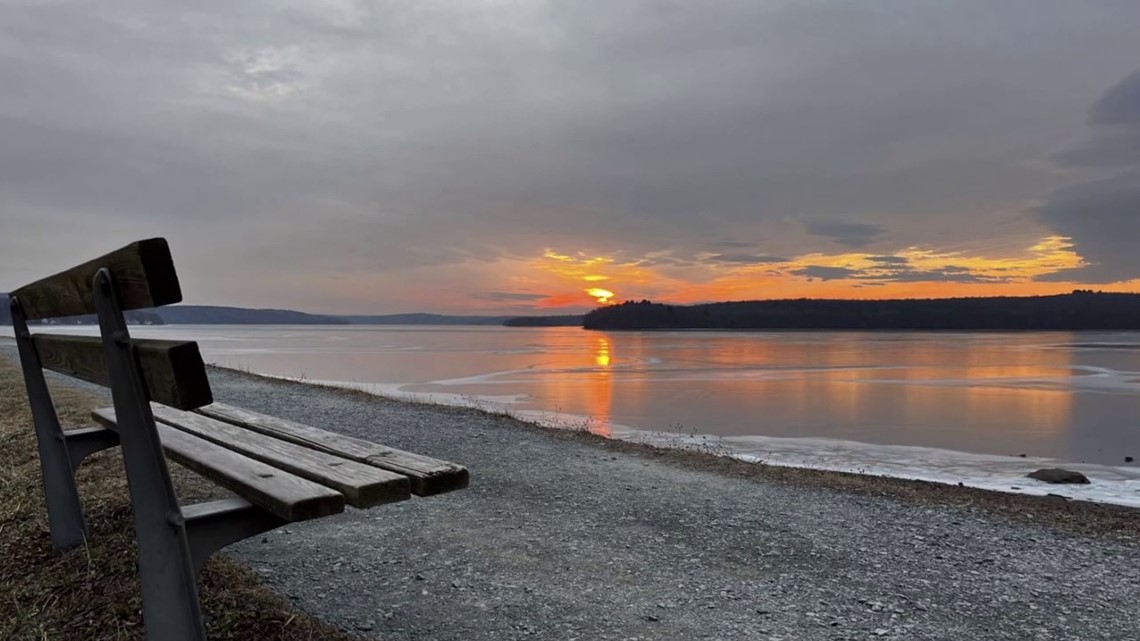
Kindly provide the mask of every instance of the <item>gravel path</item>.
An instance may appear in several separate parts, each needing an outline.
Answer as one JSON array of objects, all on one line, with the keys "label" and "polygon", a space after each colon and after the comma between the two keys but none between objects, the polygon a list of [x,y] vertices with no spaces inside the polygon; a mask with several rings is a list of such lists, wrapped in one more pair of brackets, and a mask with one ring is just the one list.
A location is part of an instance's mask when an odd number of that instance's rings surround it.
[{"label": "gravel path", "polygon": [[390,640],[593,639],[1114,639],[1140,639],[1140,556],[1135,543],[1063,534],[1047,527],[1017,524],[976,509],[906,503],[877,496],[743,479],[668,464],[650,456],[574,440],[556,439],[503,418],[470,411],[358,397],[307,386],[275,384],[232,373],[212,372],[215,395],[221,400],[466,464],[473,474],[469,490],[287,527],[230,548],[302,608],[362,634]]}]

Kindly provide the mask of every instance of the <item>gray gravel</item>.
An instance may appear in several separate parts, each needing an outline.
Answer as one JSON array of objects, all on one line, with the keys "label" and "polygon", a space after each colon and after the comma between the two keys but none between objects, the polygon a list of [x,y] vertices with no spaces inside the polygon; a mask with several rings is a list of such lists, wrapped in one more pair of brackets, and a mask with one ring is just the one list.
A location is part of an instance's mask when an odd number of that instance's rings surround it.
[{"label": "gray gravel", "polygon": [[1136,545],[1062,534],[1047,528],[1012,524],[976,509],[905,504],[885,498],[739,479],[675,466],[644,456],[520,429],[512,420],[471,411],[352,397],[312,387],[273,384],[230,373],[213,372],[217,399],[466,464],[473,474],[470,489],[291,526],[230,548],[300,607],[348,629],[388,640],[577,639],[1137,639],[1140,619],[1140,562]]},{"label": "gray gravel", "polygon": [[584,441],[557,439],[504,418],[471,411],[351,396],[314,387],[269,382],[217,369],[211,373],[216,399],[462,463],[471,468],[473,485],[466,490],[288,526],[228,548],[299,607],[364,636],[390,640],[607,639],[720,639],[853,640],[860,639],[1140,640],[1140,557],[1137,542],[1064,534],[1044,526],[1018,525],[980,509],[907,503],[879,496],[730,477]]}]

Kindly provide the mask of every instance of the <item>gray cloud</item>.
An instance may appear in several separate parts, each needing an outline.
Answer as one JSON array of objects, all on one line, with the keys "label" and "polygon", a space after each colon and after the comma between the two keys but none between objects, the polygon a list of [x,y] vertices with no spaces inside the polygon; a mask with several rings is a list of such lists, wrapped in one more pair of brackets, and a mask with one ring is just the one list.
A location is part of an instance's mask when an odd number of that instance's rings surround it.
[{"label": "gray cloud", "polygon": [[485,292],[477,295],[477,297],[485,300],[496,301],[535,301],[549,298],[549,295],[545,294],[506,292]]},{"label": "gray cloud", "polygon": [[1098,136],[1073,149],[1058,154],[1054,157],[1058,163],[1065,167],[1101,169],[1140,164],[1140,131],[1119,131]]},{"label": "gray cloud", "polygon": [[836,243],[846,247],[855,248],[861,248],[871,244],[886,233],[886,228],[881,225],[856,222],[812,220],[805,223],[805,229],[810,235],[827,237]]},{"label": "gray cloud", "polygon": [[864,286],[903,282],[944,282],[967,283],[1000,282],[1004,279],[975,274],[968,267],[951,265],[938,269],[919,270],[895,261],[876,261],[883,265],[870,269],[859,269],[844,267],[818,266],[809,266],[789,271],[793,275],[826,281],[846,279],[859,281]]},{"label": "gray cloud", "polygon": [[1073,150],[1060,154],[1057,159],[1062,165],[1117,170],[1116,176],[1098,178],[1056,190],[1034,212],[1035,216],[1057,233],[1072,238],[1076,249],[1089,263],[1088,267],[1058,272],[1039,277],[1043,281],[1070,281],[1108,283],[1140,278],[1140,252],[1136,252],[1136,243],[1140,238],[1140,169],[1135,168],[1140,164],[1140,72],[1135,72],[1110,88],[1090,108],[1088,122],[1093,128],[1092,138]]},{"label": "gray cloud", "polygon": [[1110,168],[1140,164],[1140,71],[1136,71],[1110,88],[1097,100],[1089,111],[1088,122],[1095,132],[1092,138],[1076,148],[1056,155],[1056,159],[1062,165],[1076,167]]},{"label": "gray cloud", "polygon": [[733,240],[721,240],[713,242],[709,245],[713,250],[719,250],[753,249],[757,244],[753,242]]},{"label": "gray cloud", "polygon": [[[257,1],[193,3],[79,2],[5,4],[0,36],[0,289],[58,268],[62,256],[85,256],[149,234],[169,236],[191,301],[353,312],[409,311],[456,298],[439,292],[488,292],[505,286],[486,267],[500,260],[529,260],[550,246],[562,252],[619,253],[631,259],[667,248],[690,258],[712,250],[731,258],[789,256],[852,247],[978,243],[994,212],[1015,209],[1056,189],[1063,177],[1045,164],[1058,135],[1087,113],[1092,98],[1133,70],[1140,4],[1090,0],[1096,4],[1023,0],[941,3],[883,0],[873,5],[815,0],[785,4],[736,0],[666,4],[646,0],[506,3],[462,1],[273,3]],[[1090,117],[1107,141],[1063,161],[1075,166],[1117,166],[1133,149],[1108,128],[1131,128],[1132,84],[1106,95]],[[1021,240],[1074,222],[1045,215],[1012,221],[1001,233]],[[340,290],[335,285],[368,277],[370,286]],[[1097,252],[1091,231],[1082,228],[1081,247]],[[30,240],[51,236],[59,255]],[[1116,270],[1112,254],[1098,260]]]},{"label": "gray cloud", "polygon": [[788,262],[787,258],[777,256],[746,254],[719,254],[706,260],[710,263],[739,264],[756,265]]},{"label": "gray cloud", "polygon": [[909,259],[905,257],[889,255],[882,256],[874,256],[868,257],[868,260],[885,265],[905,265],[909,263]]},{"label": "gray cloud", "polygon": [[792,270],[788,273],[797,276],[805,277],[811,279],[817,279],[825,281],[855,278],[863,275],[860,270],[843,267],[821,266],[812,265]]},{"label": "gray cloud", "polygon": [[943,282],[966,283],[986,283],[1001,282],[1006,279],[974,274],[971,270],[965,267],[951,265],[940,269],[926,270],[919,270],[907,267],[893,269],[888,273],[875,276],[876,281],[884,284],[891,282]]},{"label": "gray cloud", "polygon": [[636,262],[640,266],[657,267],[661,266],[684,267],[690,267],[696,264],[693,258],[685,258],[669,255],[654,255],[652,256],[639,258]]},{"label": "gray cloud", "polygon": [[1089,122],[1094,125],[1116,125],[1130,127],[1140,127],[1140,71],[1136,71],[1109,89],[1093,106],[1089,115]]},{"label": "gray cloud", "polygon": [[1058,233],[1072,238],[1078,252],[1091,263],[1089,267],[1059,272],[1039,279],[1107,283],[1140,277],[1140,254],[1137,250],[1137,241],[1140,237],[1140,171],[1128,171],[1111,178],[1084,183],[1057,191],[1036,211],[1036,215]]}]

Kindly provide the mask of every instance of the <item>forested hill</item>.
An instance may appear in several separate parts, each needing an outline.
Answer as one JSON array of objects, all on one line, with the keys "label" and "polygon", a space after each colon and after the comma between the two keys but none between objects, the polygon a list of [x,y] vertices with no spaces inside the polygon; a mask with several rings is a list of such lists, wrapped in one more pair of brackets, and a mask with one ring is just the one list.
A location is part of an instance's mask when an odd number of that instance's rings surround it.
[{"label": "forested hill", "polygon": [[[123,314],[129,324],[142,325],[190,324],[348,324],[348,320],[339,316],[317,315],[289,310],[273,309],[252,309],[216,306],[182,305],[172,305],[153,309],[129,310]],[[84,315],[35,321],[29,324],[94,325],[98,322],[95,315]],[[0,325],[11,325],[7,294],[0,294]]]},{"label": "forested hill", "polygon": [[663,329],[805,329],[868,330],[1140,330],[1140,294],[1101,293],[1077,291],[1070,294],[1050,296],[885,300],[817,300],[809,299],[733,302],[683,306],[660,304],[647,301],[625,303],[596,309],[585,316],[583,326],[587,329],[610,330]]},{"label": "forested hill", "polygon": [[188,305],[179,304],[149,310],[158,315],[165,324],[255,324],[278,325],[321,324],[329,325],[338,324],[348,324],[347,320],[336,316],[313,314],[283,309],[261,309],[220,306]]},{"label": "forested hill", "polygon": [[[510,317],[506,316],[460,316],[420,313],[384,315],[340,315],[314,314],[284,309],[260,309],[219,306],[189,305],[177,304],[154,309],[126,311],[125,315],[129,324],[163,325],[168,324],[196,324],[335,325],[355,324],[404,325],[500,325]],[[95,315],[87,315],[47,320],[48,324],[98,324]],[[11,325],[7,294],[0,294],[0,325]]]}]

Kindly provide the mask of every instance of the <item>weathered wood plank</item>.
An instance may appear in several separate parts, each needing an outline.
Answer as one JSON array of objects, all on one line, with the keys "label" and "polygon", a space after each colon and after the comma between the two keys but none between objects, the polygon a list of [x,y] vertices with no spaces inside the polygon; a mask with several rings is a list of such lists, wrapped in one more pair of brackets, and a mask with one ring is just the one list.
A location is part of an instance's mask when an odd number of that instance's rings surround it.
[{"label": "weathered wood plank", "polygon": [[182,295],[167,241],[160,237],[135,242],[120,249],[72,268],[16,289],[10,294],[17,298],[27,320],[96,313],[92,280],[98,270],[105,267],[109,269],[115,281],[120,304],[123,310],[155,307],[180,302]]},{"label": "weathered wood plank", "polygon": [[198,414],[152,405],[152,410],[157,420],[298,476],[335,489],[344,494],[348,503],[354,507],[365,508],[410,498],[409,480],[406,476],[316,450]]},{"label": "weathered wood plank", "polygon": [[[340,492],[312,482],[167,425],[156,423],[157,432],[168,457],[259,506],[288,521],[306,520],[344,512],[345,498]],[[109,429],[118,430],[113,407],[93,411],[92,416],[95,421]]]},{"label": "weathered wood plank", "polygon": [[[205,368],[197,343],[165,340],[131,339],[136,347],[142,372],[151,400],[180,409],[188,410],[212,403],[212,395]],[[100,337],[63,335],[38,333],[31,336],[44,368],[104,386],[110,386],[105,359],[105,348]]]},{"label": "weathered wood plank", "polygon": [[412,493],[425,496],[466,488],[469,482],[469,471],[461,465],[392,448],[349,436],[320,429],[287,420],[250,411],[220,403],[215,403],[197,409],[198,413],[281,439],[402,474],[410,478]]}]

